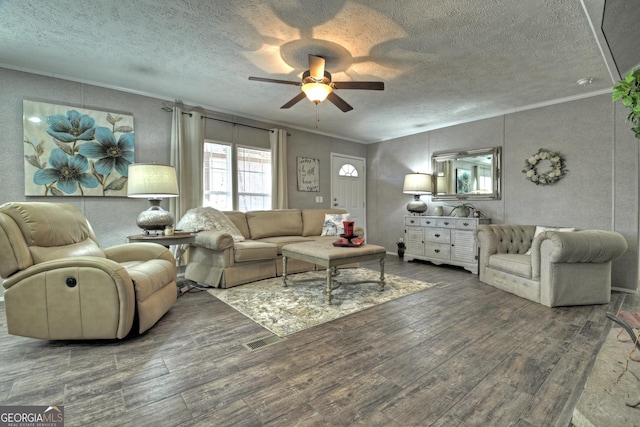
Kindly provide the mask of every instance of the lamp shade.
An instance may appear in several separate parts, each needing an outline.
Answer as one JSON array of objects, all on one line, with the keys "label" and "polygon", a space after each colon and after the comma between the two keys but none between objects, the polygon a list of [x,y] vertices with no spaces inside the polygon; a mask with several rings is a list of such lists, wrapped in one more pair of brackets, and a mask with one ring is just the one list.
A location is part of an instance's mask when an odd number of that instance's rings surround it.
[{"label": "lamp shade", "polygon": [[175,168],[167,165],[138,163],[129,165],[128,171],[127,192],[128,197],[137,198],[152,198],[179,197],[178,186]]},{"label": "lamp shade", "polygon": [[302,86],[302,90],[305,94],[307,98],[317,104],[317,103],[321,102],[326,99],[333,89],[329,85],[322,83],[317,83],[313,82],[311,83],[307,83]]},{"label": "lamp shade", "polygon": [[404,179],[403,192],[407,194],[419,195],[422,194],[431,194],[433,190],[432,176],[430,174],[418,173],[412,174],[407,174]]}]

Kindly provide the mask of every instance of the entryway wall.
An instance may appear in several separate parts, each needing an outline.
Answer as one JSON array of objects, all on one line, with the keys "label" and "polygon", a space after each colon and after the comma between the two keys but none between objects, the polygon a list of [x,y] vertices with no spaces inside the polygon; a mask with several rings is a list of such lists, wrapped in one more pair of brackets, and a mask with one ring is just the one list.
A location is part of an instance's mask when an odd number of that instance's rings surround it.
[{"label": "entryway wall", "polygon": [[[405,207],[411,196],[401,193],[404,174],[411,172],[432,172],[430,154],[441,150],[482,148],[502,146],[502,200],[473,202],[496,223],[551,225],[614,230],[624,235],[629,245],[627,253],[613,265],[613,287],[634,292],[638,289],[638,235],[639,229],[638,192],[639,141],[634,138],[622,107],[612,103],[610,94],[605,94],[454,126],[374,144],[368,146],[368,210],[369,242],[391,248],[403,233],[402,216],[408,214]],[[554,185],[536,185],[526,180],[522,172],[526,159],[541,148],[562,152],[565,158],[568,174]],[[424,197],[429,205],[428,214],[439,204],[450,210],[449,203],[431,202],[430,197]]]}]

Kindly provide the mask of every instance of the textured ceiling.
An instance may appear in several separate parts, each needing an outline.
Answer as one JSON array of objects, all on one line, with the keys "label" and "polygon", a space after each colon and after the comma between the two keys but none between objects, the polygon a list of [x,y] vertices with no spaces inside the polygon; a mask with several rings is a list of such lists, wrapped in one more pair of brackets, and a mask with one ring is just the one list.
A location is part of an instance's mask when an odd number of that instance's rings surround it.
[{"label": "textured ceiling", "polygon": [[[366,143],[384,140],[608,90],[613,82],[582,5],[579,0],[415,0],[407,1],[321,0],[213,1],[199,0],[0,0],[0,66],[127,90],[246,117]],[[307,54],[324,56],[335,81],[384,80],[385,91],[337,90],[338,94],[355,108],[346,114],[326,101],[317,106],[305,100],[286,110],[278,108],[298,93],[300,87],[249,81],[249,76],[297,80],[308,67]],[[579,87],[576,80],[592,76],[593,84]]]}]

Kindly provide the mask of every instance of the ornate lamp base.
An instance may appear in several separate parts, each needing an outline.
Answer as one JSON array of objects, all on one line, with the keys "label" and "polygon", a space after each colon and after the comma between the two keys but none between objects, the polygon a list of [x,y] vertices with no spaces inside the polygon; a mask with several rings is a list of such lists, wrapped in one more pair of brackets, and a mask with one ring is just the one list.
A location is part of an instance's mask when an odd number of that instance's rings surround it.
[{"label": "ornate lamp base", "polygon": [[160,205],[161,199],[149,199],[151,206],[146,210],[142,212],[138,215],[136,223],[144,232],[144,234],[149,234],[149,231],[154,230],[164,230],[167,226],[171,226],[174,222],[174,218],[173,214],[163,209]]},{"label": "ornate lamp base", "polygon": [[420,195],[414,195],[414,200],[408,203],[407,206],[407,210],[412,213],[417,214],[423,213],[427,211],[427,205],[424,201],[420,200]]}]

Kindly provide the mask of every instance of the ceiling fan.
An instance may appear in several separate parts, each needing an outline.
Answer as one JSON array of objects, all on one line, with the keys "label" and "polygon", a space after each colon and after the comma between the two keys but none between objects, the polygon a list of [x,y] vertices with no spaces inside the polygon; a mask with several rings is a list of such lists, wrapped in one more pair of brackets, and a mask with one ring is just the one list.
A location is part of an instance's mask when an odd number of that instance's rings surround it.
[{"label": "ceiling fan", "polygon": [[309,70],[305,71],[300,82],[254,77],[249,77],[249,80],[291,85],[300,86],[302,91],[295,97],[283,105],[282,109],[290,108],[301,100],[306,97],[313,102],[317,104],[327,99],[344,112],[350,111],[354,108],[336,94],[333,90],[345,89],[384,90],[384,83],[371,81],[367,82],[363,81],[355,82],[333,82],[331,78],[331,74],[325,71],[325,59],[319,56],[309,54]]}]

